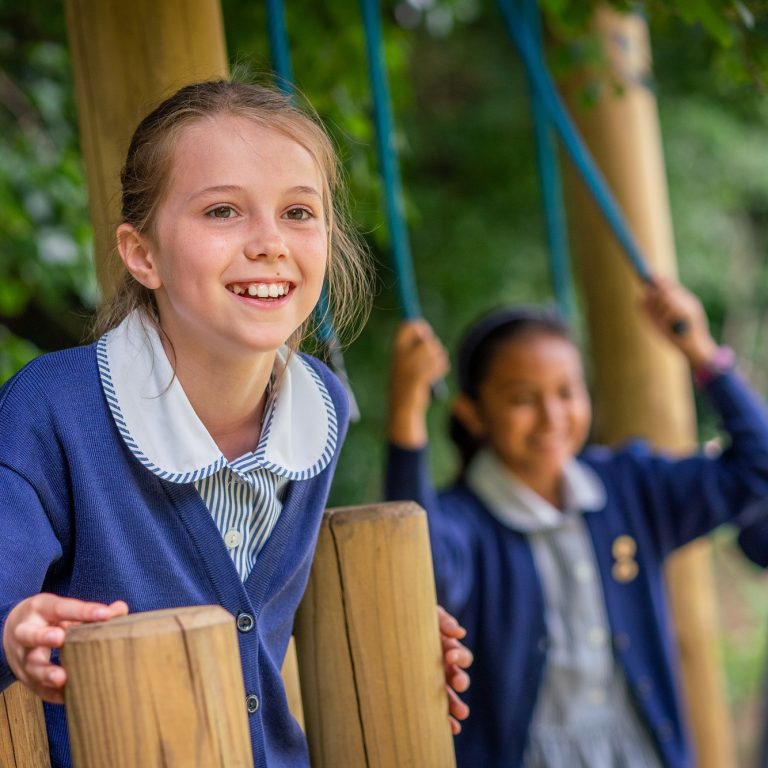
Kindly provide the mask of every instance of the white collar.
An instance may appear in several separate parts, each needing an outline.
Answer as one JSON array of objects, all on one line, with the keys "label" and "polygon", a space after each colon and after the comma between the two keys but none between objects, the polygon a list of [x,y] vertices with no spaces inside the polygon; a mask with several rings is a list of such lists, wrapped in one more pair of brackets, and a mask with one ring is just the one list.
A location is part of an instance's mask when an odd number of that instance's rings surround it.
[{"label": "white collar", "polygon": [[590,467],[574,458],[564,467],[563,488],[565,511],[559,510],[516,478],[490,450],[485,449],[479,452],[472,462],[467,473],[467,484],[500,522],[510,528],[526,533],[538,532],[559,527],[567,514],[600,510],[605,506],[606,495],[603,483]]},{"label": "white collar", "polygon": [[276,366],[285,368],[280,377],[279,388],[267,409],[261,437],[255,451],[228,462],[195,412],[173,370],[154,326],[135,310],[117,327],[105,334],[97,343],[97,356],[101,383],[118,430],[132,453],[152,472],[172,482],[185,483],[207,477],[227,465],[239,474],[263,467],[282,477],[293,480],[311,478],[327,466],[336,448],[337,428],[335,408],[324,384],[312,368],[297,354],[290,355],[285,347],[278,350]]}]

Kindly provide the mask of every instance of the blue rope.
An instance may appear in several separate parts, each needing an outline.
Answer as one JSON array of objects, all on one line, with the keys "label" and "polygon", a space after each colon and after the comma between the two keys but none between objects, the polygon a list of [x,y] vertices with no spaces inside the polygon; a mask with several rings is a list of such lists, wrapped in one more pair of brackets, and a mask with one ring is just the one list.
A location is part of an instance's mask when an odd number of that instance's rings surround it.
[{"label": "blue rope", "polygon": [[394,270],[397,278],[397,291],[403,315],[406,319],[414,319],[422,316],[417,292],[410,246],[405,220],[402,189],[397,154],[394,144],[394,125],[391,111],[389,91],[383,61],[382,38],[378,0],[361,0],[361,8],[363,17],[371,88],[373,98],[377,153],[385,196],[386,210]]},{"label": "blue rope", "polygon": [[[267,21],[271,63],[278,87],[286,94],[293,98],[295,94],[284,7],[282,0],[266,0]],[[317,335],[321,343],[325,345],[328,355],[328,362],[347,391],[350,407],[350,418],[354,423],[360,420],[361,414],[348,377],[339,339],[332,322],[327,286],[325,282],[322,287],[315,314],[318,324]]]},{"label": "blue rope", "polygon": [[270,56],[273,70],[276,75],[276,81],[279,88],[288,95],[294,96],[293,79],[291,61],[285,17],[284,5],[282,0],[266,0],[266,13],[270,51]]},{"label": "blue rope", "polygon": [[548,116],[606,220],[620,244],[638,277],[645,282],[650,282],[652,278],[650,271],[624,216],[607,183],[571,120],[537,50],[537,46],[522,16],[510,0],[497,0],[506,28],[522,59],[529,79]]},{"label": "blue rope", "polygon": [[[537,163],[542,195],[552,287],[557,305],[562,316],[567,319],[573,318],[569,253],[564,212],[561,193],[561,183],[555,141],[547,115],[546,109],[533,84],[527,71],[536,148]],[[540,24],[536,0],[524,0],[524,13],[535,44],[538,58],[542,61]]]}]

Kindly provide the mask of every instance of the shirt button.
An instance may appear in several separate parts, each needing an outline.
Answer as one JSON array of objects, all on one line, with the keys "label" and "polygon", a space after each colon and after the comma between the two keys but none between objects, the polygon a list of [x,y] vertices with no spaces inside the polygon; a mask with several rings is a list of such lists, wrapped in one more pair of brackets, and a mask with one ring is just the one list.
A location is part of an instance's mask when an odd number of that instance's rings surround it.
[{"label": "shirt button", "polygon": [[593,647],[600,647],[604,645],[606,640],[606,632],[600,627],[592,627],[588,633],[588,642]]},{"label": "shirt button", "polygon": [[595,704],[601,704],[605,703],[606,699],[606,692],[601,688],[594,688],[590,693],[590,700]]},{"label": "shirt button", "polygon": [[574,567],[574,574],[577,580],[581,583],[589,582],[592,578],[593,574],[593,569],[590,563],[587,561],[582,560],[577,562]]},{"label": "shirt button", "polygon": [[248,714],[254,714],[258,710],[260,705],[259,698],[254,694],[250,694],[246,696],[246,705]]},{"label": "shirt button", "polygon": [[254,628],[255,624],[254,618],[250,613],[242,612],[237,615],[236,624],[239,631],[243,633],[248,633]]},{"label": "shirt button", "polygon": [[224,539],[226,546],[230,549],[234,549],[242,543],[242,534],[238,530],[234,529],[229,529],[224,535]]},{"label": "shirt button", "polygon": [[537,649],[540,654],[545,654],[548,648],[549,642],[547,636],[543,636],[538,639],[537,644]]}]

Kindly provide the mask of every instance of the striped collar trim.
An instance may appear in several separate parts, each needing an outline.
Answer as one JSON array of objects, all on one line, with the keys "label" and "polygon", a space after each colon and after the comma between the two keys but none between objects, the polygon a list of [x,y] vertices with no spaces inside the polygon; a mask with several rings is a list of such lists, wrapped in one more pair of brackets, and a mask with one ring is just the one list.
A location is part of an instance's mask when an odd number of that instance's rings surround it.
[{"label": "striped collar trim", "polygon": [[290,354],[286,347],[277,351],[276,367],[285,369],[279,377],[279,388],[272,398],[265,414],[261,437],[255,450],[228,462],[195,412],[171,366],[155,328],[135,312],[97,341],[96,352],[101,384],[116,426],[130,451],[151,472],[170,482],[187,483],[203,479],[227,466],[244,479],[255,470],[264,469],[289,480],[303,480],[315,476],[329,464],[336,448],[338,432],[335,408],[325,385],[311,366],[299,354]]}]

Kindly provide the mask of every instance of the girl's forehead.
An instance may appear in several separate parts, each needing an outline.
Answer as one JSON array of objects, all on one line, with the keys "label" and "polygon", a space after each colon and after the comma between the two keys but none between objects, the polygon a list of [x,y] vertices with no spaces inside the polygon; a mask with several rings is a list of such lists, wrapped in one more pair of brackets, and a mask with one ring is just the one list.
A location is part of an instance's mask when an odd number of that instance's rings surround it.
[{"label": "girl's forehead", "polygon": [[322,185],[322,173],[313,155],[301,142],[282,131],[249,117],[229,114],[220,114],[193,121],[181,128],[174,146],[171,172],[175,182],[187,182],[194,185],[203,180],[218,178],[219,182],[237,184],[241,180],[255,179],[254,174],[290,184],[314,186]]},{"label": "girl's forehead", "polygon": [[492,357],[487,368],[487,377],[525,380],[566,373],[581,375],[582,367],[580,354],[576,346],[569,340],[556,335],[542,332],[532,332],[500,343],[491,353]]}]

